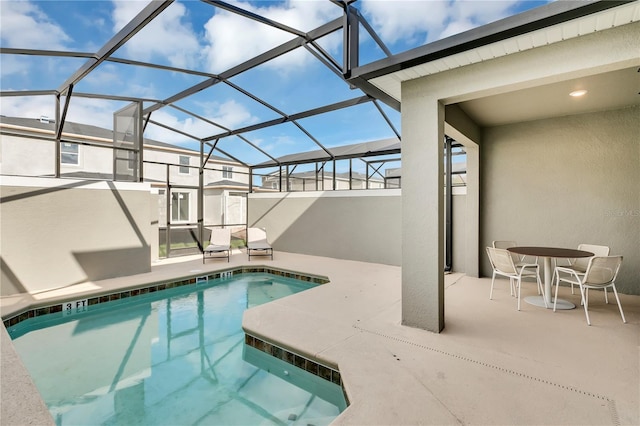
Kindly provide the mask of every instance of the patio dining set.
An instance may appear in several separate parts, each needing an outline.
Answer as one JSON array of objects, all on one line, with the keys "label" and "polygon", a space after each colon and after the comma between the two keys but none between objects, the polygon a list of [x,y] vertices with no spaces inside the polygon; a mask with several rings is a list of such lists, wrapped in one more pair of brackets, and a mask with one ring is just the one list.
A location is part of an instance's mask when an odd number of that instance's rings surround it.
[{"label": "patio dining set", "polygon": [[[615,281],[623,261],[623,255],[609,256],[610,248],[606,245],[580,244],[577,249],[567,248],[532,246],[518,246],[515,241],[493,241],[492,247],[485,247],[493,271],[489,299],[492,299],[496,275],[510,278],[510,295],[517,297],[517,310],[520,310],[521,283],[524,278],[535,278],[538,289],[538,295],[525,297],[526,303],[545,308],[553,307],[553,311],[572,309],[576,306],[569,301],[558,298],[558,288],[562,282],[569,284],[573,295],[575,285],[579,288],[587,323],[591,325],[588,309],[589,297],[588,289],[604,290],[605,303],[609,304],[607,289],[612,289],[624,324],[626,321],[617,291]],[[544,284],[541,280],[538,261],[541,257],[544,273]],[[555,283],[555,295],[551,295]],[[565,260],[560,264],[559,259]]]}]

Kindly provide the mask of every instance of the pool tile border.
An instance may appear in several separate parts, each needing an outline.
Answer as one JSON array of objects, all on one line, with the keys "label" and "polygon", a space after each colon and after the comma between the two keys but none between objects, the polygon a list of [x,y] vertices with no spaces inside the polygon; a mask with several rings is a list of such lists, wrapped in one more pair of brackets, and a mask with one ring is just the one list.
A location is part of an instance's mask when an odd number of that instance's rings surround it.
[{"label": "pool tile border", "polygon": [[245,333],[245,344],[283,361],[288,363],[328,381],[340,386],[343,392],[346,403],[349,405],[349,401],[343,385],[341,373],[337,370],[310,359],[269,342],[263,340],[248,333]]},{"label": "pool tile border", "polygon": [[[226,269],[207,274],[197,274],[172,281],[161,283],[157,283],[150,285],[143,285],[139,287],[101,295],[86,297],[87,305],[91,306],[102,303],[146,294],[173,288],[191,285],[195,285],[201,281],[225,278],[245,273],[265,273],[317,284],[324,284],[329,282],[329,278],[275,268],[272,267],[244,266]],[[74,301],[83,296],[76,296],[75,298],[56,302],[55,304],[43,306],[34,307],[15,314],[7,319],[3,319],[3,323],[6,328],[11,327],[25,320],[39,316],[54,313],[62,312],[65,304]]]}]

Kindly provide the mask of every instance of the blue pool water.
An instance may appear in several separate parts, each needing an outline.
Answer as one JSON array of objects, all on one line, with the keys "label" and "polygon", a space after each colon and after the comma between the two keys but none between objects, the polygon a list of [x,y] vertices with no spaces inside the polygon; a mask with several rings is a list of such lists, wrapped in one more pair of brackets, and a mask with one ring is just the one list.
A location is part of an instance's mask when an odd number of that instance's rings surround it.
[{"label": "blue pool water", "polygon": [[215,280],[193,286],[181,287],[91,306],[87,311],[70,316],[60,313],[41,316],[24,321],[9,329],[15,346],[56,422],[62,425],[327,425],[347,406],[339,386],[275,358],[244,344],[244,333],[241,328],[242,315],[245,309],[310,288],[315,284],[267,274],[243,274],[224,280]]}]

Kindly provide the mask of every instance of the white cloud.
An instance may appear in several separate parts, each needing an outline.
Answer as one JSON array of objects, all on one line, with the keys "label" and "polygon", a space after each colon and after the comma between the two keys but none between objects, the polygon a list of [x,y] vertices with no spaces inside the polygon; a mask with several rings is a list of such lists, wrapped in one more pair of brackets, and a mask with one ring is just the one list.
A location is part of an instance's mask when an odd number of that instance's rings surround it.
[{"label": "white cloud", "polygon": [[361,11],[385,43],[393,44],[402,39],[409,41],[424,37],[425,31],[441,31],[448,17],[449,2],[445,1],[404,0],[400,1],[389,1],[361,0]]},{"label": "white cloud", "polygon": [[480,1],[458,0],[451,5],[451,18],[446,27],[437,37],[444,38],[492,22],[502,19],[513,14],[512,10],[516,4],[523,2],[520,0]]},{"label": "white cloud", "polygon": [[113,128],[113,113],[123,107],[125,103],[107,100],[99,99],[84,98],[72,97],[66,119],[68,121],[92,125],[108,129]]},{"label": "white cloud", "polygon": [[95,87],[119,87],[124,83],[122,75],[119,74],[117,69],[112,63],[103,63],[101,66],[94,70],[83,79],[83,82],[91,85]]},{"label": "white cloud", "polygon": [[[185,145],[189,143],[195,142],[195,140],[175,132],[170,131],[164,128],[150,124],[145,131],[144,137],[167,143]],[[194,121],[190,118],[181,121],[175,116],[164,110],[159,110],[152,113],[152,119],[177,130],[196,136],[193,132]]]},{"label": "white cloud", "polygon": [[[216,102],[200,104],[199,114],[206,118],[227,128],[233,129],[259,121],[244,106],[232,100],[221,103]],[[153,120],[191,135],[201,138],[207,137],[224,132],[224,130],[202,121],[191,117],[187,117],[183,120],[181,120],[170,112],[167,108],[156,111],[152,115]],[[193,140],[182,135],[157,126],[152,126],[147,129],[145,136],[150,138],[169,143],[183,144],[186,142],[193,142]]]},{"label": "white cloud", "polygon": [[[249,19],[221,9],[216,9],[216,14],[205,24],[206,38],[210,44],[206,51],[210,72],[220,73],[253,57],[269,50],[296,37],[295,35]],[[249,3],[233,2],[234,5],[300,31],[309,31],[341,15],[341,9],[337,7],[328,1],[289,1],[266,7],[257,7]],[[302,66],[313,58],[309,55],[299,49],[270,62],[266,66],[280,70],[286,70],[292,67]],[[322,46],[328,49],[334,49],[340,44],[340,39],[334,37],[327,40]]]},{"label": "white cloud", "polygon": [[480,25],[495,21],[512,14],[510,11],[515,5],[522,2],[522,0],[485,0],[481,1],[461,0],[456,0],[451,6],[453,10],[452,14],[456,20],[469,20],[475,22]]},{"label": "white cloud", "polygon": [[92,88],[96,88],[93,92],[100,93],[104,92],[104,87],[109,87],[109,93],[119,94],[120,93],[126,96],[153,99],[159,99],[157,87],[157,82],[152,79],[144,79],[127,78],[123,79],[123,74],[117,67],[107,63],[96,69],[83,79],[83,83],[87,84]]},{"label": "white cloud", "polygon": [[449,1],[439,0],[400,0],[396,1],[376,0],[360,0],[361,11],[385,43],[393,44],[401,40],[407,41],[411,44],[420,44],[435,41],[503,18],[512,14],[510,10],[521,1],[513,0],[453,0]]},{"label": "white cloud", "polygon": [[[93,125],[109,129],[112,127],[113,119],[113,112],[122,107],[111,101],[83,98],[72,98],[66,118],[67,121]],[[51,96],[32,96],[4,97],[0,98],[0,110],[3,115],[16,117],[33,118],[38,118],[42,116],[46,116],[52,119],[55,119],[55,98],[52,94]],[[62,102],[66,101],[63,97]]]},{"label": "white cloud", "polygon": [[0,97],[0,113],[5,116],[31,118],[38,118],[42,116],[55,117],[55,98],[52,96],[32,96],[26,97],[19,96],[17,97]]},{"label": "white cloud", "polygon": [[245,107],[234,100],[228,100],[222,103],[214,102],[205,104],[201,103],[199,105],[207,118],[225,127],[232,129],[255,123],[259,120],[251,114]]},{"label": "white cloud", "polygon": [[252,143],[256,145],[273,156],[285,155],[289,153],[287,147],[295,146],[297,142],[293,138],[292,136],[284,134],[279,135],[271,136],[267,139],[251,139]]},{"label": "white cloud", "polygon": [[[449,23],[436,37],[434,40],[438,39],[442,39],[456,34],[459,34],[465,31],[472,29],[477,26],[472,22],[468,20],[458,20]],[[429,38],[428,40],[425,40],[425,42],[434,41]]]},{"label": "white cloud", "polygon": [[71,42],[70,38],[60,26],[53,22],[43,13],[41,9],[34,4],[28,1],[2,1],[2,11],[0,15],[0,40],[3,46],[7,47],[37,49],[63,50],[66,43]]},{"label": "white cloud", "polygon": [[[176,2],[163,11],[125,44],[124,48],[130,57],[142,61],[148,61],[159,58],[165,58],[170,65],[181,68],[192,67],[198,63],[201,49],[197,36],[187,21],[187,11],[183,4]],[[115,33],[127,24],[146,6],[148,2],[134,1],[113,1],[114,9],[113,16]]]},{"label": "white cloud", "polygon": [[0,76],[5,78],[11,75],[15,75],[28,76],[29,74],[29,68],[28,70],[29,61],[23,58],[11,55],[5,55],[2,59],[0,70]]}]

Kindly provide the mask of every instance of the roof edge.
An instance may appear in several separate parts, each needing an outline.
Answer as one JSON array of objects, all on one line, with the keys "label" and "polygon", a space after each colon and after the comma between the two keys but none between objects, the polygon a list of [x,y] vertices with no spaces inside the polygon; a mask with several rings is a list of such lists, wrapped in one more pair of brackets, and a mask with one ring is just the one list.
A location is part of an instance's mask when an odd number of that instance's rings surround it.
[{"label": "roof edge", "polygon": [[638,0],[588,0],[582,1],[558,0],[558,1],[508,17],[395,55],[353,69],[348,80],[357,86],[359,82],[366,81],[398,71],[427,63],[439,59],[501,41],[561,23],[633,2]]}]

